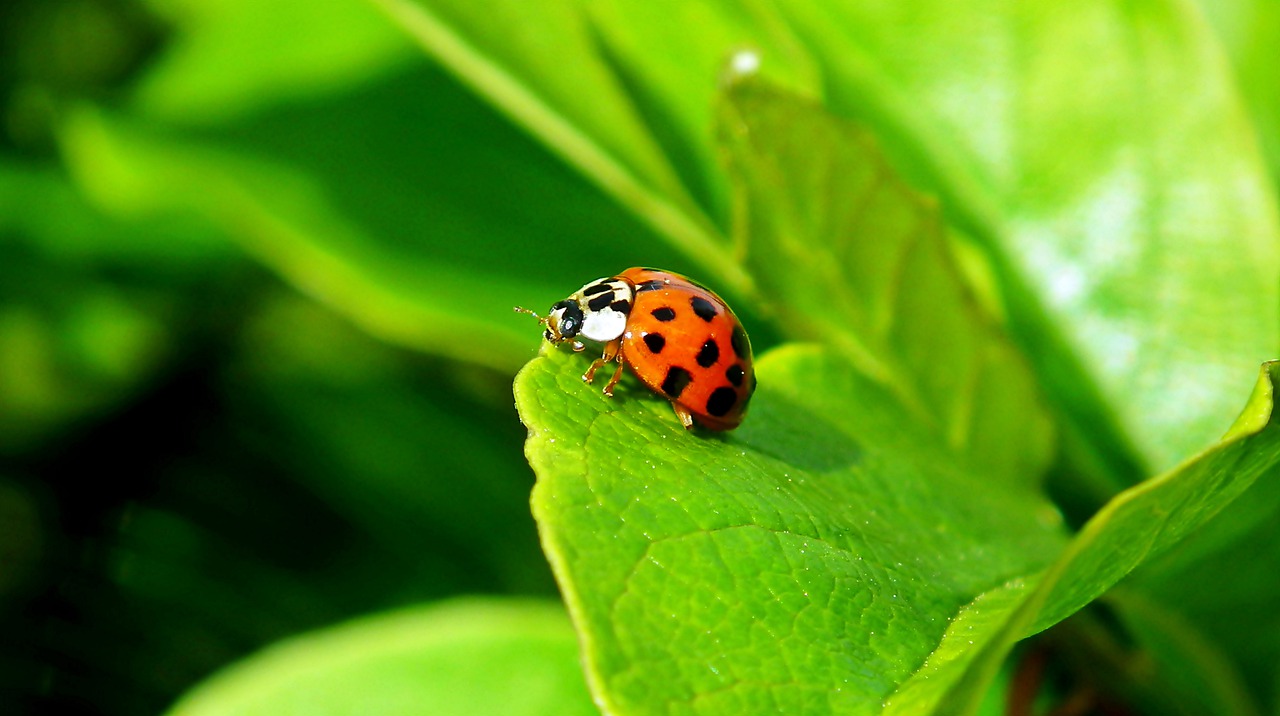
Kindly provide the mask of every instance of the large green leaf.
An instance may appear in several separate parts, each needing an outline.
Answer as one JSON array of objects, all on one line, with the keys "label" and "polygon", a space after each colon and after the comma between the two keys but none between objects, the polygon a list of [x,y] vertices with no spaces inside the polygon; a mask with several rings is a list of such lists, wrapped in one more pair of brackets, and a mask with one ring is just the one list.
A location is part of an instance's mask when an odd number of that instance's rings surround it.
[{"label": "large green leaf", "polygon": [[1173,546],[1280,461],[1280,429],[1269,424],[1276,365],[1265,368],[1249,412],[1231,438],[1180,468],[1119,495],[1064,548],[1052,509],[1028,494],[992,480],[926,430],[887,390],[826,350],[797,347],[776,350],[759,361],[760,388],[745,426],[725,437],[683,432],[663,401],[637,386],[608,399],[580,382],[582,357],[551,349],[523,370],[516,382],[517,405],[531,432],[526,452],[538,475],[533,502],[544,544],[585,645],[589,682],[613,714],[663,713],[670,709],[707,714],[761,710],[794,713],[965,713],[978,699],[1015,641],[1059,621],[1098,596],[1144,560]]},{"label": "large green leaf", "polygon": [[586,691],[577,660],[577,643],[560,607],[537,602],[461,601],[373,617],[283,642],[220,673],[182,699],[167,713],[178,716],[313,714],[373,713],[387,715],[552,715],[597,713]]},{"label": "large green leaf", "polygon": [[886,164],[883,154],[865,131],[834,117],[816,105],[749,77],[735,80],[722,101],[722,145],[737,187],[736,215],[745,259],[789,335],[825,340],[841,348],[869,374],[878,376],[940,431],[951,445],[992,469],[995,478],[1031,484],[1038,480],[1047,461],[1051,432],[1029,367],[968,291],[950,254],[937,204],[909,189]]},{"label": "large green leaf", "polygon": [[[628,423],[629,413],[580,398],[597,412],[554,396],[580,388],[558,364],[531,368],[517,383],[518,402],[531,429],[529,456],[540,478],[534,501],[545,544],[580,627],[600,650],[588,654],[598,696],[624,713],[648,713],[679,703],[710,714],[729,708],[889,710],[896,713],[965,712],[976,703],[1015,641],[1061,621],[1100,595],[1151,556],[1179,542],[1231,501],[1277,460],[1272,434],[1247,440],[1270,419],[1271,373],[1265,370],[1255,402],[1230,441],[1176,470],[1116,497],[1054,561],[997,508],[969,506],[973,487],[946,491],[936,473],[961,468],[960,484],[982,474],[987,491],[1010,489],[1012,515],[1030,515],[1036,499],[1003,483],[1025,481],[1041,462],[1034,437],[1001,452],[1010,435],[1035,435],[1036,406],[1027,376],[961,287],[930,208],[899,183],[864,136],[810,104],[747,81],[728,90],[724,142],[740,188],[738,208],[748,263],[775,301],[785,330],[827,338],[846,359],[780,352],[760,364],[762,384],[750,427],[796,437],[789,453],[752,428],[706,445]],[[943,526],[951,548],[964,550],[963,534],[999,566],[978,564],[931,542],[908,544],[903,551],[934,555],[965,573],[949,581],[945,569],[926,561],[904,597],[923,616],[882,653],[875,630],[802,631],[791,644],[792,627],[767,621],[775,601],[828,625],[873,619],[838,611],[860,595],[904,625],[892,602],[875,605],[876,567],[898,574],[903,565],[881,544],[851,527],[850,505],[891,504],[895,536],[929,534],[914,521]],[[958,431],[967,397],[955,397],[985,359],[1000,367],[976,384],[1005,399],[976,401],[981,419],[989,408],[1010,422],[982,425],[977,439]],[[810,574],[796,572],[820,551],[827,557],[825,584],[848,585],[842,599],[811,600]],[[1242,714],[1237,691],[1206,674],[1201,702]],[[806,500],[803,487],[819,475],[825,485],[853,483],[853,495],[836,493]],[[823,661],[853,645],[862,681]],[[994,525],[958,524],[956,512],[1006,522],[1011,532],[988,544]],[[741,575],[772,574],[759,594]],[[865,575],[847,563],[875,551]],[[948,456],[922,468],[903,456]],[[800,535],[800,545],[772,537],[750,540],[756,535]],[[943,354],[959,365],[955,370],[936,370]],[[913,480],[944,491],[914,494]],[[785,409],[769,402],[770,385],[785,401]],[[661,614],[673,620],[670,632],[655,628]],[[838,700],[807,701],[819,692]]]},{"label": "large green leaf", "polygon": [[545,548],[584,641],[589,680],[610,713],[873,712],[917,671],[950,629],[978,641],[989,634],[987,604],[1008,608],[1063,545],[1052,507],[997,480],[988,483],[902,407],[890,391],[854,371],[845,361],[816,347],[778,349],[758,362],[759,386],[747,423],[726,438],[685,432],[665,403],[642,388],[628,386],[611,400],[581,384],[582,357],[553,349],[524,368],[516,383],[517,404],[531,433],[526,452],[539,478],[532,501]]}]

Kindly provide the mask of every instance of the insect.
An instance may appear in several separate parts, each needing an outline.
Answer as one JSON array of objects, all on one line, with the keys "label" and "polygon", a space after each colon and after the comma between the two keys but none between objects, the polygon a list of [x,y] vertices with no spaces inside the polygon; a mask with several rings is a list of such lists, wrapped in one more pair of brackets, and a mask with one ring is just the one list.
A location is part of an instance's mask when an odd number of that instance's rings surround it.
[{"label": "insect", "polygon": [[695,422],[711,430],[731,430],[741,423],[756,385],[750,343],[744,328],[725,302],[714,293],[679,274],[652,268],[634,267],[614,276],[594,280],[563,300],[553,304],[545,318],[519,306],[514,310],[532,315],[545,327],[544,338],[556,345],[570,340],[573,351],[585,350],[583,339],[603,344],[603,355],[594,361],[581,378],[591,384],[598,369],[615,360],[619,366],[602,391],[610,397],[626,366],[649,388],[668,399],[685,429],[691,429]]}]

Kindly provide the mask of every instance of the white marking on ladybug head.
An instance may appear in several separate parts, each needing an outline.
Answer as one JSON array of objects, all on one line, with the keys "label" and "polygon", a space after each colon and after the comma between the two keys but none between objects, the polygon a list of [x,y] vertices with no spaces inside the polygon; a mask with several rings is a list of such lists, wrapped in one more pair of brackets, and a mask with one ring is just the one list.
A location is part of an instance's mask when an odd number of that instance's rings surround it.
[{"label": "white marking on ladybug head", "polygon": [[594,341],[605,342],[617,339],[625,331],[628,315],[607,307],[597,311],[590,311],[585,315],[581,332],[582,336]]},{"label": "white marking on ladybug head", "polygon": [[545,320],[546,330],[543,334],[547,340],[556,343],[574,338],[581,330],[584,316],[582,309],[576,301],[571,299],[566,299],[555,304],[551,307]]}]

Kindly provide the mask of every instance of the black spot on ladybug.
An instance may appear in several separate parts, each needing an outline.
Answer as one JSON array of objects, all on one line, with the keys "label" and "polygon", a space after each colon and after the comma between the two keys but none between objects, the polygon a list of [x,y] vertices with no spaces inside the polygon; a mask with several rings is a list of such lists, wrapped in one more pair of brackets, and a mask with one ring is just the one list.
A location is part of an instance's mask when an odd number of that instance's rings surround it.
[{"label": "black spot on ladybug", "polygon": [[663,335],[655,333],[649,333],[643,336],[643,341],[652,353],[656,354],[661,352],[665,346],[665,339]]},{"label": "black spot on ladybug", "polygon": [[636,285],[635,288],[635,292],[639,293],[657,290],[664,288],[667,282],[660,280],[649,280]]},{"label": "black spot on ladybug", "polygon": [[726,378],[735,386],[741,386],[744,378],[744,372],[742,368],[739,364],[735,363],[728,368],[725,373]]},{"label": "black spot on ladybug", "polygon": [[702,346],[696,358],[698,365],[704,368],[709,368],[715,364],[719,359],[720,351],[714,339],[708,339]]},{"label": "black spot on ladybug", "polygon": [[602,293],[591,298],[588,302],[588,308],[593,311],[600,311],[611,304],[613,300],[613,292]]},{"label": "black spot on ladybug", "polygon": [[685,388],[692,382],[693,378],[690,372],[678,366],[673,366],[668,369],[667,374],[661,386],[661,391],[670,398],[678,398]]},{"label": "black spot on ladybug", "polygon": [[692,307],[695,314],[703,320],[709,322],[716,316],[716,309],[714,304],[706,299],[699,296],[694,296],[690,301]]},{"label": "black spot on ladybug", "polygon": [[661,307],[653,310],[650,314],[660,322],[668,322],[673,320],[676,316],[675,311],[669,307]]},{"label": "black spot on ladybug", "polygon": [[612,290],[612,287],[607,282],[600,282],[592,285],[583,290],[583,295],[590,296]]},{"label": "black spot on ladybug", "polygon": [[613,310],[625,315],[630,313],[631,307],[631,302],[625,299],[620,299],[610,304],[609,307]]},{"label": "black spot on ladybug", "polygon": [[713,391],[707,402],[706,409],[707,413],[716,417],[722,417],[728,414],[732,410],[738,399],[737,392],[732,388],[726,386],[722,386]]},{"label": "black spot on ladybug", "polygon": [[731,347],[735,355],[741,358],[750,358],[750,349],[745,332],[741,325],[736,325],[732,332],[730,340]]}]

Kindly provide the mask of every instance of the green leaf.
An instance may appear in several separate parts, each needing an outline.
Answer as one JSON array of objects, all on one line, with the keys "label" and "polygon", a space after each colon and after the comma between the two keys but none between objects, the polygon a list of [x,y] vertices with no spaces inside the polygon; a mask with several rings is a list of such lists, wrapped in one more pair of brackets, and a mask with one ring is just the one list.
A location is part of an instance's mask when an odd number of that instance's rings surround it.
[{"label": "green leaf", "polygon": [[[170,127],[87,109],[75,113],[62,127],[62,143],[78,178],[101,205],[122,216],[182,214],[202,217],[292,284],[385,339],[413,348],[510,371],[526,360],[539,332],[530,320],[511,314],[518,303],[541,309],[596,274],[672,256],[655,248],[644,229],[465,93],[436,68],[420,66],[348,92],[302,104],[278,107],[217,131],[175,133]],[[586,259],[600,265],[583,277]],[[501,187],[489,180],[497,174],[505,179]]]},{"label": "green leaf", "polygon": [[1273,177],[1280,181],[1280,85],[1274,81],[1275,63],[1274,47],[1280,36],[1280,5],[1266,0],[1217,0],[1197,3],[1214,28],[1232,62],[1239,85],[1247,101],[1262,144],[1269,158]]},{"label": "green leaf", "polygon": [[713,2],[685,3],[649,3],[626,0],[606,0],[602,2],[576,3],[583,20],[601,37],[595,49],[627,91],[629,104],[679,172],[684,184],[720,227],[729,225],[728,183],[718,170],[718,147],[710,130],[716,123],[714,102],[709,102],[732,63],[729,48],[750,52],[741,59],[764,67],[772,81],[793,88],[813,92],[821,91],[821,75],[804,48],[788,30],[784,17],[768,3]]},{"label": "green leaf", "polygon": [[1280,234],[1273,195],[1225,62],[1200,17],[1185,3],[1054,2],[1026,8],[979,0],[962,4],[919,0],[903,3],[791,3],[793,25],[829,73],[827,101],[837,112],[866,116],[901,165],[941,194],[948,215],[963,223],[990,252],[1006,288],[1011,316],[1050,394],[1071,421],[1072,451],[1100,451],[1123,481],[1164,470],[1211,442],[1233,415],[1239,377],[1277,351],[1280,326]]},{"label": "green leaf", "polygon": [[749,77],[732,83],[724,96],[721,121],[723,150],[735,182],[740,239],[746,262],[790,335],[824,340],[843,349],[867,373],[878,377],[936,427],[955,449],[992,468],[1000,479],[1029,483],[1037,482],[1049,458],[1052,432],[1028,365],[975,302],[950,254],[937,203],[917,194],[899,180],[868,133],[823,111],[821,107]]},{"label": "green leaf", "polygon": [[[941,196],[945,215],[982,245],[997,275],[1016,332],[1067,425],[1067,450],[1093,477],[1101,497],[1146,475],[1165,470],[1214,440],[1236,410],[1237,381],[1280,347],[1280,235],[1275,200],[1228,68],[1201,18],[1184,3],[1145,3],[1133,8],[1099,0],[1040,4],[1033,10],[985,0],[860,3],[697,3],[679,11],[694,21],[678,22],[664,9],[633,9],[634,3],[553,3],[523,10],[442,0],[383,0],[424,45],[476,89],[526,125],[702,265],[707,275],[738,291],[751,282],[735,273],[717,239],[699,240],[679,225],[652,219],[647,205],[576,148],[623,156],[623,144],[650,158],[656,142],[670,155],[712,156],[713,130],[705,115],[714,98],[712,57],[725,63],[742,48],[759,48],[767,76],[818,97],[838,115],[859,117],[875,130],[899,171]],[[675,187],[664,177],[646,184],[655,201],[689,215],[686,186]],[[703,211],[716,215],[718,179],[694,177],[683,183],[706,188]],[[632,162],[631,176],[657,176]],[[692,58],[666,51],[696,46]],[[555,43],[552,64],[540,49]]]},{"label": "green leaf", "polygon": [[[662,399],[626,384],[611,401],[577,379],[587,361],[566,351],[548,350],[516,377],[517,406],[531,433],[525,450],[539,478],[532,501],[545,548],[584,643],[589,684],[612,714],[661,713],[676,707],[704,714],[765,710],[795,713],[965,713],[974,708],[1015,641],[1059,621],[1101,594],[1135,567],[1185,537],[1280,461],[1280,430],[1254,410],[1233,437],[1174,471],[1121,494],[1064,547],[1052,509],[1031,495],[993,480],[919,424],[888,389],[858,373],[847,361],[819,348],[789,347],[773,351],[758,361],[759,388],[747,423],[727,436],[684,432]],[[1268,405],[1280,367],[1263,370],[1257,400]]]},{"label": "green leaf", "polygon": [[143,265],[156,280],[207,272],[210,265],[226,260],[234,253],[208,232],[200,232],[194,222],[143,222],[123,221],[100,212],[80,193],[63,168],[40,164],[3,161],[0,165],[0,230],[6,234],[5,248],[61,264],[70,269],[109,265]]},{"label": "green leaf", "polygon": [[1273,471],[1201,529],[1194,540],[1188,540],[1134,574],[1125,584],[1125,593],[1134,592],[1133,599],[1156,606],[1157,628],[1170,623],[1172,635],[1157,641],[1149,647],[1156,652],[1178,649],[1184,632],[1221,654],[1254,694],[1260,695],[1272,713],[1278,701],[1274,689],[1276,666],[1280,661],[1280,639],[1276,628],[1280,607],[1280,552],[1273,548],[1280,538],[1280,471]]},{"label": "green leaf", "polygon": [[[382,3],[410,32],[471,82],[487,92],[504,108],[569,158],[615,189],[632,184],[640,191],[646,183],[672,196],[680,190],[670,167],[628,103],[623,89],[599,54],[590,27],[570,4],[559,2],[532,5],[512,0],[490,3],[482,8],[467,2],[418,3],[393,1]],[[565,63],[563,57],[574,57],[575,62]]]},{"label": "green leaf", "polygon": [[[722,289],[741,294],[750,293],[750,279],[730,261],[727,240],[707,214],[715,211],[723,181],[711,174],[710,104],[715,75],[690,73],[686,54],[658,61],[660,80],[656,82],[646,63],[628,66],[637,52],[649,62],[666,54],[652,49],[676,41],[685,49],[698,48],[694,61],[702,70],[724,57],[719,42],[760,41],[748,17],[740,17],[740,29],[722,28],[717,12],[691,9],[687,23],[671,17],[669,6],[647,12],[626,3],[602,4],[597,9],[607,20],[596,21],[580,3],[562,0],[535,4],[512,0],[481,4],[451,0],[377,0],[426,49],[478,93],[491,101],[688,257],[698,262]],[[645,32],[631,32],[631,22],[643,15],[643,30],[665,29],[665,42],[650,44]],[[697,87],[683,99],[663,81],[695,77]],[[621,36],[633,40],[623,47],[610,44]],[[713,206],[701,206],[691,197],[697,193]],[[706,42],[714,32],[717,42]]]},{"label": "green leaf", "polygon": [[[1135,643],[1142,663],[1153,665],[1132,675],[1140,679],[1168,672],[1160,691],[1173,693],[1188,713],[1274,713],[1276,666],[1280,661],[1280,644],[1274,615],[1280,614],[1280,553],[1270,547],[1280,540],[1280,470],[1273,468],[1187,540],[1143,565],[1109,598]],[[1228,437],[1249,432],[1267,420],[1272,402],[1267,390],[1259,390]]]},{"label": "green leaf", "polygon": [[537,602],[466,600],[371,617],[283,642],[217,675],[188,694],[168,712],[171,716],[234,715],[302,713],[319,715],[349,713],[472,715],[596,714],[578,668],[576,639],[560,607]]},{"label": "green leaf", "polygon": [[146,0],[152,10],[170,25],[172,36],[130,93],[132,108],[149,117],[180,125],[208,126],[229,122],[284,101],[303,101],[367,82],[369,77],[388,74],[410,61],[413,49],[398,29],[362,0],[331,0],[322,4],[300,0],[276,0],[268,4],[248,0]]},{"label": "green leaf", "polygon": [[[1171,471],[1151,479],[1116,496],[1085,525],[1064,552],[1043,575],[1035,589],[1005,617],[1006,622],[978,654],[962,677],[954,673],[924,671],[916,677],[917,687],[927,690],[951,689],[945,696],[939,692],[940,703],[949,704],[938,713],[964,713],[964,706],[978,698],[1015,641],[1057,623],[1102,594],[1132,570],[1167,551],[1192,534],[1251,487],[1261,476],[1270,476],[1280,465],[1280,426],[1274,422],[1274,391],[1280,376],[1280,363],[1274,362],[1263,365],[1255,390],[1239,420],[1223,441]],[[1231,699],[1215,712],[1225,712],[1236,703],[1236,693],[1229,687],[1219,691]],[[1209,700],[1218,694],[1201,694]]]},{"label": "green leaf", "polygon": [[[729,89],[725,105],[726,149],[737,179],[747,259],[792,334],[821,336],[845,357],[785,349],[760,362],[761,389],[747,426],[724,440],[691,441],[667,418],[662,401],[637,424],[603,398],[559,401],[558,394],[583,390],[572,369],[532,364],[517,382],[517,402],[531,431],[528,453],[540,480],[533,501],[548,553],[580,628],[588,635],[588,659],[598,697],[625,713],[648,713],[676,703],[704,705],[706,713],[753,707],[805,711],[816,692],[897,713],[964,712],[977,703],[1015,641],[1060,621],[1095,599],[1145,560],[1177,543],[1232,500],[1275,462],[1274,448],[1250,439],[1271,419],[1270,373],[1226,442],[1209,454],[1117,497],[1063,550],[1047,530],[1038,546],[1015,524],[1036,512],[1037,499],[1025,491],[1045,458],[1043,438],[1007,446],[1009,435],[1045,431],[1026,370],[961,285],[933,210],[895,179],[865,135],[807,103],[748,80]],[[908,553],[940,556],[912,573],[880,541],[859,533],[847,505],[888,505],[881,514]],[[920,619],[915,623],[876,601],[876,569],[885,569],[915,588],[898,590]],[[989,424],[964,419],[970,399],[963,385],[1004,398],[972,401]],[[828,662],[847,652],[872,677],[857,679]],[[972,505],[974,492],[1009,490],[1001,507]],[[904,629],[882,647],[877,614]],[[812,614],[821,628],[794,634],[794,613]],[[947,545],[909,542],[930,531],[945,530]],[[803,486],[819,478],[831,493],[807,500]],[[812,571],[848,592],[815,591]],[[787,624],[769,622],[774,603],[785,605]],[[758,590],[744,581],[747,574],[772,575]],[[1226,688],[1202,696],[1209,703],[1236,695]],[[996,561],[998,567],[968,559],[966,549]],[[839,607],[869,602],[867,609],[848,615]],[[958,516],[985,515],[991,524],[967,522]],[[977,424],[976,439],[956,427]],[[862,631],[834,626],[862,622]],[[938,477],[959,470],[953,483]],[[1005,522],[1013,532],[996,537]]]},{"label": "green leaf", "polygon": [[978,640],[991,629],[987,609],[1007,610],[1063,544],[1054,510],[1027,492],[984,480],[901,407],[893,394],[821,349],[796,347],[773,351],[757,363],[760,386],[745,426],[725,437],[684,432],[664,401],[625,383],[612,401],[581,384],[582,357],[552,350],[525,367],[516,382],[517,405],[531,433],[526,451],[539,477],[532,501],[545,547],[584,641],[590,683],[611,714],[660,713],[675,707],[702,713],[773,711],[786,713],[863,712],[885,700],[923,664],[949,630]]}]

